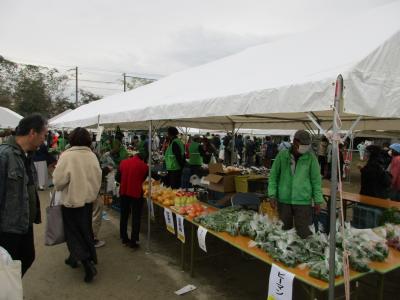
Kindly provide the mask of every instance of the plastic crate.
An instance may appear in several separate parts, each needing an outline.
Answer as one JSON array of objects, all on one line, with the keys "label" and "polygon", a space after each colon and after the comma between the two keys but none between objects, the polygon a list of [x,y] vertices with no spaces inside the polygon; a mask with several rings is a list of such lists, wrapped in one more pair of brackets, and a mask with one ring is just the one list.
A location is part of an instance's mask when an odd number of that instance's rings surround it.
[{"label": "plastic crate", "polygon": [[359,229],[374,228],[379,226],[379,221],[383,213],[382,209],[364,205],[356,205],[353,209],[353,215],[352,226]]},{"label": "plastic crate", "polygon": [[267,193],[268,185],[268,180],[264,178],[265,179],[249,179],[247,182],[248,192],[255,193],[265,194]]},{"label": "plastic crate", "polygon": [[235,188],[237,193],[244,193],[248,192],[248,177],[249,179],[250,175],[242,175],[240,176],[235,176],[234,180],[235,182]]}]

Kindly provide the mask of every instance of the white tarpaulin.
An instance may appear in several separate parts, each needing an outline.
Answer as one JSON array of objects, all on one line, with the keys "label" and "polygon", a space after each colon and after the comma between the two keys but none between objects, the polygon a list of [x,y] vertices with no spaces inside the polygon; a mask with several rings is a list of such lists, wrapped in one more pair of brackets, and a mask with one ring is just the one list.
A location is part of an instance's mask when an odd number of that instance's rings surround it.
[{"label": "white tarpaulin", "polygon": [[[108,97],[77,108],[72,112],[56,120],[52,125],[63,126],[90,126],[96,124],[99,120],[101,124],[115,124],[124,123],[137,127],[146,127],[146,120],[160,121],[160,125],[178,124],[182,126],[215,129],[231,129],[232,124],[237,124],[243,128],[267,128],[290,129],[302,127],[305,122],[310,122],[303,112],[314,112],[322,124],[332,120],[331,108],[334,96],[334,83],[338,74],[343,74],[345,87],[343,120],[353,120],[355,115],[361,115],[380,118],[400,118],[400,112],[400,37],[400,1],[377,8],[332,26],[296,35],[274,42],[250,48],[237,54],[203,65],[173,74],[158,81],[131,91]],[[357,128],[364,130],[378,123],[386,129],[394,124],[392,119],[384,121],[364,118]]]},{"label": "white tarpaulin", "polygon": [[7,129],[5,128],[10,128],[14,129],[18,124],[19,122],[23,117],[15,112],[9,109],[4,107],[0,107],[0,128]]}]

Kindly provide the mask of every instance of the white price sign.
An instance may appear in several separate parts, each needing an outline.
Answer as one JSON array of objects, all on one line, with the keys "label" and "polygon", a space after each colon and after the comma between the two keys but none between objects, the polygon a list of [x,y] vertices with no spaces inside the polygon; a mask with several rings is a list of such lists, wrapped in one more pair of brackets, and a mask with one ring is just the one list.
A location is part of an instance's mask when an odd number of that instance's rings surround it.
[{"label": "white price sign", "polygon": [[175,234],[175,230],[174,223],[173,214],[171,210],[166,208],[164,208],[164,213],[165,219],[167,230],[173,234]]},{"label": "white price sign", "polygon": [[207,252],[206,245],[205,239],[206,240],[207,229],[201,226],[199,226],[197,232],[199,246],[203,251]]},{"label": "white price sign", "polygon": [[287,271],[274,264],[272,264],[269,280],[268,296],[267,300],[291,300],[292,298],[293,284],[294,274]]},{"label": "white price sign", "polygon": [[181,240],[182,243],[185,243],[185,238],[184,223],[184,219],[182,215],[176,214],[177,227],[178,239]]}]

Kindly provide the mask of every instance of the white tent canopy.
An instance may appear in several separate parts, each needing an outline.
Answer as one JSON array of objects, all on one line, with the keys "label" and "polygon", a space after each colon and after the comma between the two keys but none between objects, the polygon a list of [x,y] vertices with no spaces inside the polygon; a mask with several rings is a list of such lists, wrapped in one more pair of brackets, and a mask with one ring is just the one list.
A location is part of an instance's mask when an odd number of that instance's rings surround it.
[{"label": "white tent canopy", "polygon": [[357,114],[365,116],[356,128],[361,130],[374,129],[392,129],[400,123],[392,118],[400,118],[400,63],[400,2],[397,1],[377,8],[338,24],[294,36],[274,42],[250,48],[237,54],[169,76],[151,84],[130,91],[105,98],[80,107],[51,123],[58,126],[92,126],[98,123],[111,126],[122,123],[133,128],[146,128],[149,120],[158,122],[158,126],[175,125],[212,129],[230,129],[234,126],[245,128],[269,128],[288,129],[303,128],[305,123],[309,121],[305,113],[312,112],[327,129],[332,119],[332,107],[334,95],[334,83],[338,74],[343,74],[345,89],[342,117],[344,127],[348,127]]},{"label": "white tent canopy", "polygon": [[0,128],[4,129],[9,128],[10,128],[14,129],[19,123],[19,122],[23,117],[17,113],[9,109],[4,107],[0,107]]},{"label": "white tent canopy", "polygon": [[72,109],[68,109],[63,112],[51,118],[49,121],[50,124],[54,123],[56,120],[63,116],[64,116],[72,111]]}]

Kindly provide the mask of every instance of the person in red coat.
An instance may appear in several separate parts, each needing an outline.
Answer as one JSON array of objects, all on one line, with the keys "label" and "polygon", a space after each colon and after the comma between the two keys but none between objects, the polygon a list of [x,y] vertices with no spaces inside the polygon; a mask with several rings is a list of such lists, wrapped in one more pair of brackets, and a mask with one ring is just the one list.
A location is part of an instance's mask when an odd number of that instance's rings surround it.
[{"label": "person in red coat", "polygon": [[[117,172],[116,179],[120,184],[121,213],[120,222],[120,238],[122,239],[122,243],[136,249],[138,246],[142,210],[144,202],[142,185],[148,174],[148,165],[144,162],[141,154],[136,154],[131,158],[121,161],[119,168]],[[127,225],[131,210],[132,212],[132,226],[131,239],[128,238]]]}]

